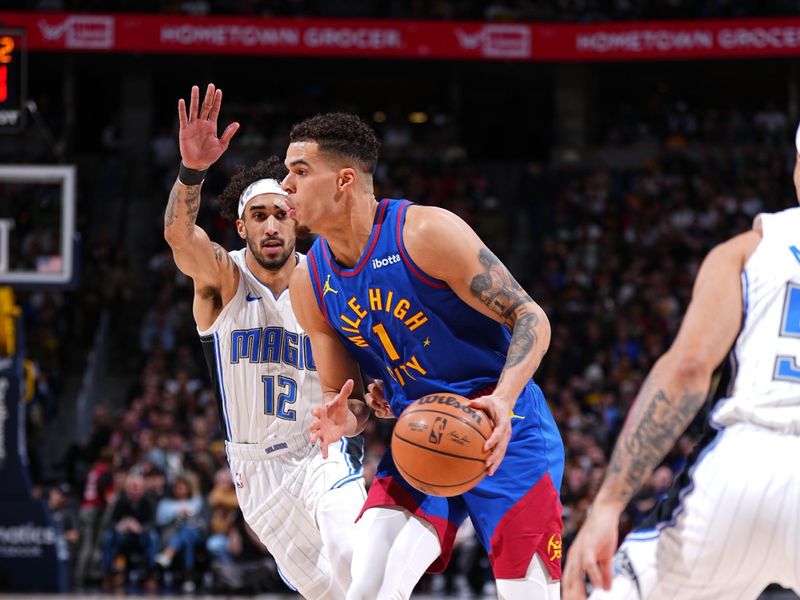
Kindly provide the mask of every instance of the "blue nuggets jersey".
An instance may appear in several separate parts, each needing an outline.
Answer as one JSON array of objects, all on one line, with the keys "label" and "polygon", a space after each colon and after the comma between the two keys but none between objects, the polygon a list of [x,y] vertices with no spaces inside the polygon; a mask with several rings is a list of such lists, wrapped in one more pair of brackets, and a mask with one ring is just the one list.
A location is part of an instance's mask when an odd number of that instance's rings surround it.
[{"label": "blue nuggets jersey", "polygon": [[369,376],[383,380],[390,388],[385,393],[396,416],[410,403],[425,394],[447,391],[466,396],[497,383],[505,362],[511,334],[506,327],[485,316],[460,300],[445,282],[431,278],[412,261],[403,243],[402,230],[410,201],[384,199],[379,204],[372,230],[365,252],[353,268],[344,268],[335,263],[326,240],[319,238],[308,253],[308,265],[317,301],[327,321],[340,336],[355,359]]}]

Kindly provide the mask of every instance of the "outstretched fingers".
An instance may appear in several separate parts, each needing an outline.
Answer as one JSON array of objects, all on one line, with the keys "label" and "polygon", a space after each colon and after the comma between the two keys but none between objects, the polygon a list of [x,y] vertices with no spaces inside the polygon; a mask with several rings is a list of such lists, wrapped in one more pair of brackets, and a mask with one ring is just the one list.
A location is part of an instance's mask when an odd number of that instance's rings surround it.
[{"label": "outstretched fingers", "polygon": [[178,102],[178,113],[179,125],[180,129],[185,129],[188,125],[188,120],[186,112],[186,106],[185,101],[182,97]]},{"label": "outstretched fingers", "polygon": [[350,396],[354,388],[354,379],[348,379],[344,384],[333,402],[342,402],[342,398],[345,402]]},{"label": "outstretched fingers", "polygon": [[227,127],[220,138],[220,142],[223,148],[223,149],[227,149],[228,146],[235,133],[236,133],[241,125],[237,122],[233,122]]},{"label": "outstretched fingers", "polygon": [[213,106],[215,95],[215,87],[213,83],[209,83],[207,87],[206,93],[200,111],[199,115],[199,119],[204,120],[208,120]]},{"label": "outstretched fingers", "polygon": [[315,445],[319,440],[323,458],[327,459],[328,455],[328,444],[325,438],[325,430],[327,426],[327,407],[324,405],[312,409],[312,414],[314,417],[310,423],[309,428],[311,433],[310,438],[311,445]]},{"label": "outstretched fingers", "polygon": [[199,101],[199,86],[192,86],[190,97],[190,103],[188,117],[188,122],[190,123],[196,120],[198,111]]},{"label": "outstretched fingers", "polygon": [[208,117],[216,126],[217,119],[220,112],[221,105],[222,99],[222,89],[216,89],[214,95],[210,112]]}]

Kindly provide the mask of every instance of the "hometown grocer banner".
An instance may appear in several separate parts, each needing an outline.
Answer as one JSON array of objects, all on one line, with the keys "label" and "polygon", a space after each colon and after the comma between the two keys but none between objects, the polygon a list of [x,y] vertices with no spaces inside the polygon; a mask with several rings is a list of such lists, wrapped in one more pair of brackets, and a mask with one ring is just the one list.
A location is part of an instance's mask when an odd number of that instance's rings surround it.
[{"label": "hometown grocer banner", "polygon": [[678,59],[794,56],[800,54],[800,18],[743,19],[610,23],[585,25],[565,24],[387,20],[171,16],[124,14],[98,14],[0,11],[0,21],[6,27],[24,28],[27,32],[29,48],[34,51],[126,52],[380,58],[545,61],[671,60]]}]

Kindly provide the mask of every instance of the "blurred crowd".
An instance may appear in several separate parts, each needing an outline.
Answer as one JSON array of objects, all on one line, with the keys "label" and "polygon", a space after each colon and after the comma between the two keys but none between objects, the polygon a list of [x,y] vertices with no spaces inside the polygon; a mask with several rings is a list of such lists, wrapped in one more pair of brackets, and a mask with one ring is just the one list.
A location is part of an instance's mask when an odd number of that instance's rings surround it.
[{"label": "blurred crowd", "polygon": [[[670,344],[690,298],[692,282],[704,255],[714,245],[749,228],[756,213],[790,206],[796,200],[790,177],[794,159],[790,139],[781,147],[757,145],[706,149],[694,155],[670,148],[640,172],[617,172],[603,167],[578,177],[567,169],[555,176],[552,214],[541,224],[532,264],[540,265],[529,274],[528,289],[542,302],[553,324],[553,341],[537,378],[551,403],[567,447],[567,464],[562,491],[565,513],[565,546],[571,541],[604,475],[609,451],[627,412],[649,368]],[[700,416],[627,511],[623,528],[635,527],[672,482],[674,475],[682,468],[700,432],[704,414]]]},{"label": "blurred crowd", "polygon": [[648,100],[636,103],[623,102],[602,115],[598,141],[609,147],[614,147],[651,142],[664,143],[671,147],[684,147],[693,143],[721,145],[722,144],[779,146],[784,147],[794,129],[785,112],[779,109],[775,102],[768,102],[758,109],[746,109],[736,105],[707,107],[698,106],[682,99],[667,101],[665,96],[654,96]]},{"label": "blurred crowd", "polygon": [[[692,281],[704,254],[715,244],[748,228],[755,214],[793,204],[790,171],[794,158],[786,116],[769,107],[743,117],[742,134],[723,143],[710,128],[697,127],[657,129],[660,149],[642,168],[622,169],[606,165],[587,169],[568,163],[550,169],[532,163],[519,175],[515,201],[499,202],[495,182],[466,156],[454,129],[419,135],[399,124],[381,127],[385,155],[376,178],[381,196],[399,196],[446,207],[467,219],[502,258],[515,254],[516,277],[545,308],[553,327],[552,345],[536,377],[550,403],[565,442],[567,460],[562,489],[565,546],[570,544],[605,473],[610,448],[649,367],[671,342],[689,298]],[[127,325],[134,332],[136,380],[123,413],[111,415],[100,405],[95,410],[92,434],[85,446],[70,448],[63,482],[42,491],[69,544],[76,588],[270,591],[284,589],[273,562],[241,518],[226,461],[216,406],[191,315],[192,285],[175,267],[168,248],[161,244],[149,260],[147,289],[137,290],[139,317]],[[420,585],[429,591],[480,595],[493,589],[487,558],[468,525],[459,534],[457,552],[446,574],[425,578]],[[235,166],[279,147],[280,140],[266,137],[234,144],[223,163],[211,169],[198,222],[217,241],[232,248],[237,245],[233,225],[219,218],[213,198]],[[626,511],[621,533],[637,525],[671,485],[703,428],[701,415]],[[177,150],[172,131],[155,137],[152,148],[158,188],[153,201],[165,201],[176,172]],[[372,420],[368,423],[365,477],[368,485],[390,437],[392,421]],[[780,123],[773,132],[764,123]],[[525,230],[527,243],[516,237]]]},{"label": "blurred crowd", "polygon": [[563,21],[596,22],[627,20],[743,17],[786,15],[797,15],[798,5],[797,0],[774,0],[770,2],[722,0],[657,0],[648,2],[629,0],[558,0],[551,2],[540,0],[434,0],[350,0],[346,2],[334,2],[319,0],[174,0],[167,2],[152,0],[123,0],[111,6],[101,0],[12,0],[8,7],[28,10],[100,12],[139,12],[198,15],[287,16],[398,18],[451,20],[533,21]]}]

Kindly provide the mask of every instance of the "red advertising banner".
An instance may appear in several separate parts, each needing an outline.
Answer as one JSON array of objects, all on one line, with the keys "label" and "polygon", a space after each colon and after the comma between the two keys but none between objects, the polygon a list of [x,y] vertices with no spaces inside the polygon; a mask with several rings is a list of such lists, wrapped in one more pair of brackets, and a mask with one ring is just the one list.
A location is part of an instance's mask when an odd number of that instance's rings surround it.
[{"label": "red advertising banner", "polygon": [[590,25],[534,25],[534,60],[567,61],[651,60],[710,58],[782,57],[800,55],[800,18],[776,18],[772,19],[748,19],[613,23]]},{"label": "red advertising banner", "polygon": [[81,51],[346,57],[528,61],[584,61],[663,60],[698,58],[771,57],[800,55],[800,18],[673,21],[582,25],[565,24],[454,22],[390,20],[205,17],[122,14],[91,14],[0,11],[0,22],[6,27],[27,29],[30,50],[36,51]]}]

